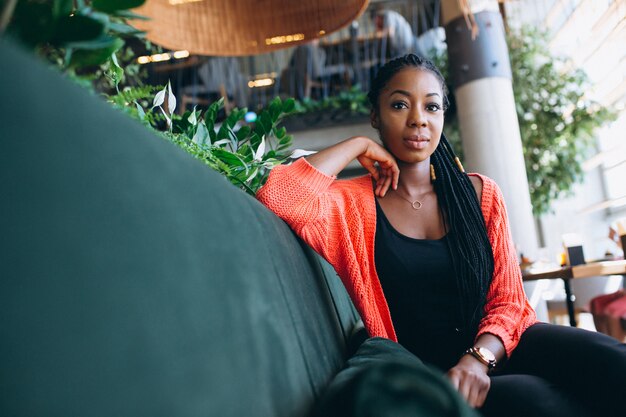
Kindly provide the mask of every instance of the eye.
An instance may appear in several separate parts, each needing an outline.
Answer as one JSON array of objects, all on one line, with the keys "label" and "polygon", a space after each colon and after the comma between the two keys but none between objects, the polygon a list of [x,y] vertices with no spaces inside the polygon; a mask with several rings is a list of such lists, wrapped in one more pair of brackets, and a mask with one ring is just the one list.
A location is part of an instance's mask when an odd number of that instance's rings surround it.
[{"label": "eye", "polygon": [[391,104],[391,107],[394,109],[399,110],[404,108],[408,108],[408,105],[403,101],[396,101]]},{"label": "eye", "polygon": [[426,108],[429,112],[436,112],[442,109],[441,105],[440,105],[436,103],[431,103],[427,105]]}]

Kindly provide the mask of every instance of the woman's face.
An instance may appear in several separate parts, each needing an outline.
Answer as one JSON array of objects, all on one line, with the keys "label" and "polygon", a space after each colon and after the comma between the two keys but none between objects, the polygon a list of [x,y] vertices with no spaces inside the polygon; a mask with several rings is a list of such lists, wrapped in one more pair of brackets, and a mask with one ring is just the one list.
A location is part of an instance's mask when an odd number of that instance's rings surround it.
[{"label": "woman's face", "polygon": [[379,131],[381,139],[388,150],[400,161],[411,164],[421,162],[428,159],[438,146],[444,122],[443,93],[439,79],[429,71],[415,68],[405,68],[394,75],[380,92],[378,104],[378,111],[372,114],[372,126]]}]

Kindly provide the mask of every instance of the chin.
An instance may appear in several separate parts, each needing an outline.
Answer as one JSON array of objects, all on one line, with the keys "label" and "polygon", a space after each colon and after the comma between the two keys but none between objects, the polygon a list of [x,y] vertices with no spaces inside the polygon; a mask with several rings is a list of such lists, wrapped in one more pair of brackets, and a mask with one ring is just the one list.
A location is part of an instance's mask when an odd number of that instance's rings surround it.
[{"label": "chin", "polygon": [[398,157],[398,156],[394,154],[394,156],[398,162],[399,162],[405,165],[414,165],[430,161],[430,154],[426,156],[422,157],[410,156],[405,155]]}]

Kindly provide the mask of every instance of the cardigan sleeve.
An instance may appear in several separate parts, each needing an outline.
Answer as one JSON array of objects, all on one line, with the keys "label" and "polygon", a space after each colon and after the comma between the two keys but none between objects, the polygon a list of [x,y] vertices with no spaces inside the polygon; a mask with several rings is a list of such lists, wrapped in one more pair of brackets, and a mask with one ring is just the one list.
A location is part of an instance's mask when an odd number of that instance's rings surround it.
[{"label": "cardigan sleeve", "polygon": [[336,249],[346,231],[340,229],[346,227],[345,214],[348,197],[347,189],[348,185],[346,181],[336,181],[336,177],[326,175],[314,167],[304,158],[300,158],[292,164],[277,166],[272,170],[266,183],[257,193],[257,199],[282,219],[310,246],[332,264],[336,265],[341,252]]},{"label": "cardigan sleeve", "polygon": [[324,192],[328,189],[337,177],[327,175],[314,168],[305,158],[301,158],[290,165],[280,165],[272,169],[267,181],[257,193],[257,199],[289,224],[293,228],[315,221],[323,214],[325,205],[323,204]]},{"label": "cardigan sleeve", "polygon": [[536,315],[528,301],[523,288],[521,272],[510,231],[507,212],[502,194],[496,183],[490,179],[483,176],[483,189],[482,206],[487,228],[488,236],[492,246],[494,261],[494,269],[492,281],[489,288],[485,305],[485,314],[479,326],[478,337],[482,334],[487,333],[493,334],[500,338],[504,345],[508,357],[517,345],[522,334],[528,327],[536,322]]}]

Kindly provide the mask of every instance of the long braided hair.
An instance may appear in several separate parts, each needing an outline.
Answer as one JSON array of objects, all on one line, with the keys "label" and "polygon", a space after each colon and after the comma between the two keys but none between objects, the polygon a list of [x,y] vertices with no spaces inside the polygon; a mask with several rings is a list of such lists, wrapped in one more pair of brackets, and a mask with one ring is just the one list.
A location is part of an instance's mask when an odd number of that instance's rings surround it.
[{"label": "long braided hair", "polygon": [[[475,335],[482,316],[487,293],[494,269],[493,254],[477,196],[473,186],[443,132],[440,142],[430,159],[436,178],[433,183],[448,236],[447,240],[452,256],[460,302],[461,317],[466,326],[467,334]],[[443,94],[444,111],[448,107],[447,88],[442,75],[432,62],[413,54],[409,54],[390,61],[381,67],[372,83],[368,98],[372,107],[372,111],[377,112],[380,92],[395,74],[406,68],[413,68],[431,72],[440,82]]]}]

